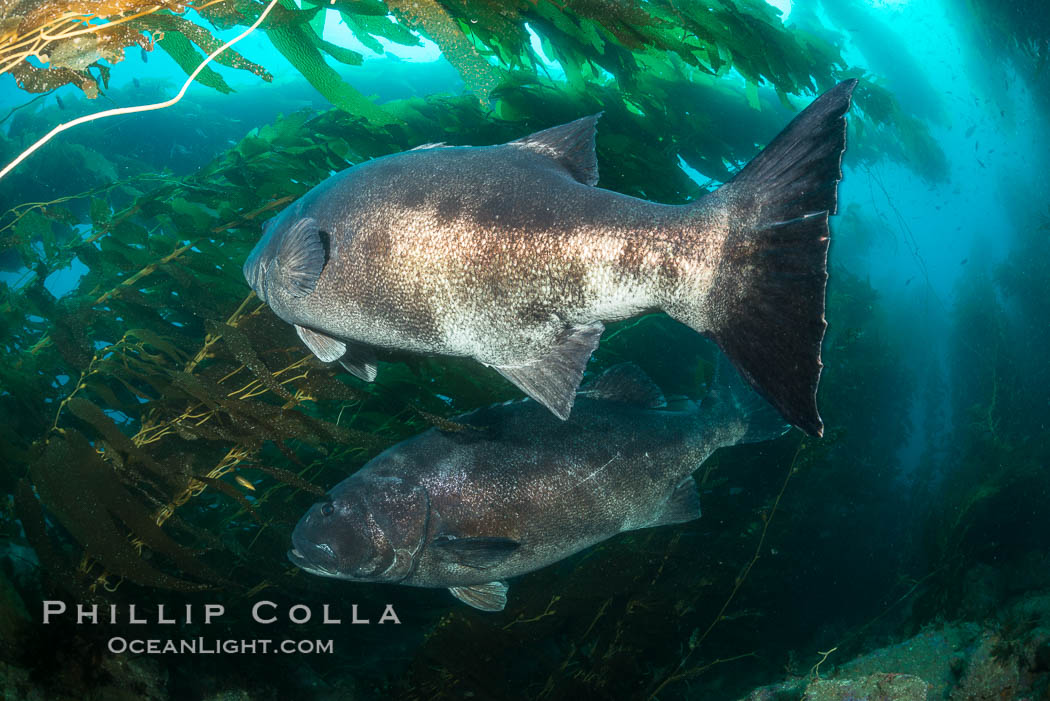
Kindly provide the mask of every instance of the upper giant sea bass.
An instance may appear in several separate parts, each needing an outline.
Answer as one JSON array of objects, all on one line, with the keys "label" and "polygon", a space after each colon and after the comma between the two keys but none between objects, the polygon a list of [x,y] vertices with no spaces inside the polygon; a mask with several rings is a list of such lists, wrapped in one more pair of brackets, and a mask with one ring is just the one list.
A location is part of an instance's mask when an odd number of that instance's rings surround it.
[{"label": "upper giant sea bass", "polygon": [[595,133],[598,114],[500,145],[456,148],[436,143],[366,162],[329,177],[271,220],[243,268],[250,286],[323,362],[337,361],[367,382],[376,378],[375,348],[469,357],[492,367],[563,420],[569,415],[586,365],[607,323],[658,309],[715,340],[746,380],[792,424],[816,436],[824,429],[816,405],[824,316],[829,215],[835,211],[846,132],[845,116],[856,80],[839,83],[808,106],[762,152],[719,189],[685,205],[663,205],[598,188]]}]

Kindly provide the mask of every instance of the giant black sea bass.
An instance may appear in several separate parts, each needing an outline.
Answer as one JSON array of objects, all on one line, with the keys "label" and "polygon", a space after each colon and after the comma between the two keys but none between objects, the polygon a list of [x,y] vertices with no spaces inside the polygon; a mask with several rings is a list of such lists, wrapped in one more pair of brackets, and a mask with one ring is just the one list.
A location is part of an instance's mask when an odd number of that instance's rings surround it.
[{"label": "giant black sea bass", "polygon": [[324,362],[338,361],[367,382],[376,378],[375,348],[469,357],[493,368],[560,418],[568,418],[584,369],[607,323],[658,309],[715,340],[746,380],[793,424],[812,435],[823,433],[815,396],[821,368],[829,215],[834,213],[846,132],[845,117],[856,81],[850,79],[819,97],[727,184],[687,205],[661,205],[599,188],[594,144],[597,114],[495,147],[455,147],[433,144],[363,163],[328,178],[274,218],[244,265],[244,273],[253,290],[282,319],[294,325],[302,341]]},{"label": "giant black sea bass", "polygon": [[700,517],[699,493],[692,474],[717,448],[777,438],[788,428],[774,410],[724,366],[702,404],[682,399],[668,405],[658,387],[635,365],[625,364],[611,368],[582,390],[572,417],[563,423],[551,420],[545,408],[527,399],[479,410],[457,419],[469,428],[451,433],[434,428],[388,449],[338,485],[304,515],[293,532],[289,560],[309,573],[347,580],[449,589],[454,596],[477,609],[500,611],[506,605],[507,578],[534,571],[624,531],[687,522]]}]

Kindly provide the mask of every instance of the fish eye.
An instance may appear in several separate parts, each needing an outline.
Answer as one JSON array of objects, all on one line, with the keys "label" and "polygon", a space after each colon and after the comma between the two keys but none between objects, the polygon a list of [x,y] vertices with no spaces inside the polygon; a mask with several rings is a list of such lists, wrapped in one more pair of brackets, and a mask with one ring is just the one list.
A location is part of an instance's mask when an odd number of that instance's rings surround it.
[{"label": "fish eye", "polygon": [[334,505],[330,502],[326,502],[320,506],[320,511],[323,516],[331,516],[334,512]]}]

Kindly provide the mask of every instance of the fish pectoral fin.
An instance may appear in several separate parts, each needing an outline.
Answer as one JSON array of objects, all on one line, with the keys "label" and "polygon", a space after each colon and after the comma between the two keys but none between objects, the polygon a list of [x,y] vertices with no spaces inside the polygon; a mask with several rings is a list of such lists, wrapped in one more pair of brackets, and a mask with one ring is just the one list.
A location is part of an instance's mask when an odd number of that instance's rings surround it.
[{"label": "fish pectoral fin", "polygon": [[483,611],[494,612],[502,611],[506,606],[508,586],[505,582],[495,581],[489,583],[457,587],[450,587],[449,590],[456,598],[470,606]]},{"label": "fish pectoral fin", "polygon": [[338,361],[346,370],[355,376],[367,382],[373,382],[376,378],[378,369],[374,351],[371,347],[363,344],[346,344],[346,354]]},{"label": "fish pectoral fin", "polygon": [[604,329],[603,323],[597,322],[588,325],[572,327],[567,330],[548,354],[527,365],[519,366],[493,366],[497,371],[536,401],[540,403],[561,419],[567,419],[571,411],[577,390],[589,358],[597,346]]},{"label": "fish pectoral fin", "polygon": [[701,514],[698,486],[691,475],[684,478],[675,488],[650,526],[658,526],[682,523],[700,518]]},{"label": "fish pectoral fin", "polygon": [[432,543],[432,553],[444,560],[460,565],[477,569],[487,569],[501,564],[520,547],[521,543],[513,539],[502,537],[459,537],[448,535],[438,535]]},{"label": "fish pectoral fin", "polygon": [[341,341],[325,334],[296,324],[295,328],[300,338],[309,349],[323,362],[332,362],[340,359],[346,352],[346,345]]},{"label": "fish pectoral fin", "polygon": [[598,181],[598,169],[595,146],[596,124],[601,112],[565,124],[534,133],[510,143],[530,150],[552,159],[568,171],[571,176],[579,182],[594,187]]},{"label": "fish pectoral fin", "polygon": [[276,258],[281,283],[293,296],[300,297],[305,296],[313,291],[327,260],[326,237],[322,235],[315,220],[311,218],[303,218],[296,222],[283,237]]},{"label": "fish pectoral fin", "polygon": [[645,408],[656,408],[666,406],[666,400],[661,390],[637,365],[628,362],[615,365],[580,390],[580,394],[585,394],[591,398],[630,404]]}]

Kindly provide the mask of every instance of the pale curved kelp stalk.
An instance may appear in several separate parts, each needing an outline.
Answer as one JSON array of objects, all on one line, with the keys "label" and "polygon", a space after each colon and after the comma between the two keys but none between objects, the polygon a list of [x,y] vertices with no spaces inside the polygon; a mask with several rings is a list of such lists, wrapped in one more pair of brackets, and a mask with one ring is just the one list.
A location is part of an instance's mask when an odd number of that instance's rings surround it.
[{"label": "pale curved kelp stalk", "polygon": [[[0,73],[10,72],[20,87],[29,92],[44,92],[68,84],[76,84],[90,98],[97,97],[100,89],[108,88],[109,64],[124,60],[124,48],[138,45],[145,54],[160,44],[188,73],[197,67],[195,44],[209,53],[221,43],[208,30],[180,16],[190,5],[168,0],[140,2],[134,0],[33,2],[29,0],[11,0],[0,7]],[[269,81],[273,78],[265,69],[230,51],[218,60],[229,67],[249,70]],[[217,73],[207,68],[199,78],[202,83],[228,92],[229,88]],[[34,64],[31,59],[48,65],[44,67]],[[208,12],[203,4],[200,11]]]},{"label": "pale curved kelp stalk", "polygon": [[[674,67],[675,78],[693,82],[691,73],[722,78],[734,73],[744,80],[750,107],[760,107],[758,85],[770,85],[785,103],[789,94],[821,91],[850,74],[835,47],[805,32],[785,29],[771,6],[761,0],[742,3],[598,2],[470,2],[349,0],[296,4],[282,0],[260,28],[272,44],[333,106],[383,125],[394,118],[344,81],[325,59],[352,66],[362,63],[362,55],[322,39],[327,12],[334,12],[366,47],[382,52],[380,39],[404,45],[418,44],[421,36],[432,39],[478,97],[486,101],[502,84],[521,82],[520,72],[541,83],[582,93],[595,84],[615,85],[623,108],[648,115],[666,108],[643,104],[651,101],[650,78]],[[0,72],[11,72],[24,90],[41,93],[72,82],[93,98],[108,85],[108,62],[122,60],[124,47],[141,45],[144,57],[157,46],[169,53],[188,74],[220,43],[208,26],[229,29],[253,24],[266,5],[256,0],[211,0],[193,6],[208,25],[197,24],[183,16],[190,4],[147,0],[96,2],[77,0],[33,2],[10,0],[0,6]],[[921,124],[892,109],[892,96],[878,92],[879,108],[870,110],[875,123],[892,127],[878,142],[886,146],[900,142],[895,155],[921,162],[939,155]],[[271,80],[271,72],[230,48],[215,59],[218,63]],[[206,66],[197,81],[224,93],[232,90],[220,74]],[[530,28],[540,36],[543,56],[534,51]],[[863,110],[868,100],[863,89],[856,99]],[[693,113],[705,111],[703,99],[692,106]],[[494,101],[498,117],[513,118],[502,113],[499,99]],[[43,68],[30,59],[48,62]],[[552,72],[565,76],[553,81]]]},{"label": "pale curved kelp stalk", "polygon": [[[682,202],[702,190],[680,168],[680,158],[714,181],[724,181],[783,125],[790,95],[797,101],[851,73],[836,51],[812,36],[784,28],[765,2],[712,3],[618,2],[348,2],[323,5],[281,6],[259,29],[337,109],[318,115],[300,111],[255,131],[190,177],[150,172],[42,203],[21,203],[0,215],[0,253],[16,253],[26,267],[20,283],[0,288],[4,362],[0,366],[0,450],[9,469],[2,473],[28,537],[47,569],[68,588],[116,589],[122,582],[179,590],[288,584],[283,554],[291,526],[316,485],[330,486],[383,448],[431,424],[445,426],[457,412],[516,396],[501,380],[454,361],[390,357],[379,384],[370,387],[310,360],[294,333],[249,294],[240,269],[265,220],[337,169],[429,142],[495,144],[602,110],[598,141],[603,187],[664,202]],[[354,65],[361,57],[323,41],[321,24],[327,11],[336,11],[365,46],[378,49],[380,38],[408,45],[424,34],[439,45],[470,87],[468,94],[418,97],[376,105],[343,82],[324,57]],[[219,41],[172,4],[134,18],[131,2],[110,23],[87,33],[109,48],[150,38],[189,71]],[[105,133],[94,123],[63,136],[71,145],[51,144],[0,185],[3,202],[18,203],[19,188],[63,182],[71,146],[92,154],[92,168],[141,167],[131,156],[109,152]],[[72,82],[105,90],[104,72],[71,61],[29,70],[24,56],[8,68],[37,76],[31,88],[47,89]],[[23,6],[87,11],[74,4],[3,4],[6,62],[42,22]],[[894,139],[900,130],[890,95],[869,84],[858,93],[859,122]],[[221,28],[244,26],[257,19],[262,3],[230,1],[200,5],[200,15]],[[702,392],[694,355],[688,373],[653,369],[657,381],[679,393]],[[622,361],[632,344],[612,342],[599,351],[597,367]],[[608,340],[646,337],[661,322],[610,329]],[[269,69],[230,52],[221,60],[265,78]],[[86,270],[69,291],[57,298],[48,290]],[[535,54],[526,24],[538,33],[548,60]],[[205,72],[204,84],[224,92],[221,77]],[[5,157],[20,148],[14,139],[0,139]],[[53,57],[66,38],[38,48]],[[684,583],[684,570],[661,582]],[[663,329],[675,345],[692,343]]]}]

